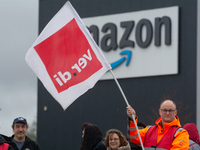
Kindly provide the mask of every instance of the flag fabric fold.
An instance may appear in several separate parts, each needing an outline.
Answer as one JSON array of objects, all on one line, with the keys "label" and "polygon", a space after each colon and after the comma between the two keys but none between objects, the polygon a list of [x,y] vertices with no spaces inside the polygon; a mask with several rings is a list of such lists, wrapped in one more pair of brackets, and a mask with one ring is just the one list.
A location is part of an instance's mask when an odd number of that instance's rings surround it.
[{"label": "flag fabric fold", "polygon": [[27,63],[30,67],[32,69],[48,91],[62,107],[64,110],[80,96],[93,87],[96,83],[111,67],[105,58],[102,52],[93,39],[88,30],[75,10],[68,0],[64,5],[58,12],[50,21],[43,30],[26,54],[25,59]]}]

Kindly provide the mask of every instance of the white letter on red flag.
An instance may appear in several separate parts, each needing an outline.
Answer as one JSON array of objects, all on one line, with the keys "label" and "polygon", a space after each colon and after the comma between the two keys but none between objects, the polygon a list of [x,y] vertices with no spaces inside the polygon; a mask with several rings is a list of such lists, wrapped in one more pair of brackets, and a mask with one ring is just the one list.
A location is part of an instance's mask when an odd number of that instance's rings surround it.
[{"label": "white letter on red flag", "polygon": [[88,89],[92,88],[95,84],[101,77],[106,72],[111,69],[110,65],[106,60],[103,54],[100,49],[96,44],[93,39],[88,30],[77,13],[72,6],[69,1],[60,9],[60,10],[50,21],[43,30],[27,53],[25,58],[27,63],[32,69],[34,71],[45,87],[50,93],[60,104],[64,110],[81,95],[85,93]]}]

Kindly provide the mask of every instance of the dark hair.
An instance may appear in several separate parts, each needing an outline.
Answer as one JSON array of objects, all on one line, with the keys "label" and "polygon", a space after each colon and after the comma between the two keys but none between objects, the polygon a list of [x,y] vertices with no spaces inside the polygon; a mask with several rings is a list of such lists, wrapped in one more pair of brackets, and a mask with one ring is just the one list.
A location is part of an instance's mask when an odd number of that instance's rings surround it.
[{"label": "dark hair", "polygon": [[108,147],[109,147],[109,139],[110,135],[113,135],[114,133],[118,135],[120,140],[120,146],[125,146],[129,143],[128,142],[125,137],[122,133],[123,132],[118,131],[120,130],[114,129],[110,129],[109,131],[108,129],[105,139],[104,143],[105,141],[105,146]]},{"label": "dark hair", "polygon": [[82,130],[83,130],[91,123],[86,122],[82,124]]},{"label": "dark hair", "polygon": [[85,124],[87,125],[83,127],[86,127],[82,129],[85,129],[84,134],[84,136],[82,140],[82,144],[80,150],[93,150],[98,143],[102,140],[102,133],[100,129],[97,125],[91,124]]}]

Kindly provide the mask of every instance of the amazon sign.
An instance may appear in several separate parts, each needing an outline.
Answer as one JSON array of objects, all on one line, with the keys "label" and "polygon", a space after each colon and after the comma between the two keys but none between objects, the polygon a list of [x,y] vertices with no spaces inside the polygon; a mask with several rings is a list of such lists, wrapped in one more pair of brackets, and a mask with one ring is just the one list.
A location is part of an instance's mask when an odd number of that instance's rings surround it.
[{"label": "amazon sign", "polygon": [[[88,28],[95,41],[99,46],[102,50],[104,55],[108,61],[111,65],[114,73],[117,78],[126,78],[141,77],[154,76],[165,75],[178,74],[178,19],[179,21],[178,12],[178,6],[162,8],[157,9],[146,10],[116,14],[86,18],[83,19],[83,21]],[[101,79],[114,79],[108,71]]]}]

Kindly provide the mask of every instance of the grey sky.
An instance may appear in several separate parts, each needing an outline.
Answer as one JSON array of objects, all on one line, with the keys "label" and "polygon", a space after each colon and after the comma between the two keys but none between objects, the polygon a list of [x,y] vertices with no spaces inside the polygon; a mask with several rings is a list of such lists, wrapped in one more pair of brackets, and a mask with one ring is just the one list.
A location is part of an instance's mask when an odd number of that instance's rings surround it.
[{"label": "grey sky", "polygon": [[37,78],[33,71],[28,66],[25,61],[25,55],[28,50],[32,45],[36,39],[38,35],[38,0],[0,0],[0,63],[0,67],[1,71],[0,76],[0,110],[0,133],[10,136],[13,133],[11,127],[14,118],[21,116],[25,117],[30,125],[36,119],[37,115]]}]

